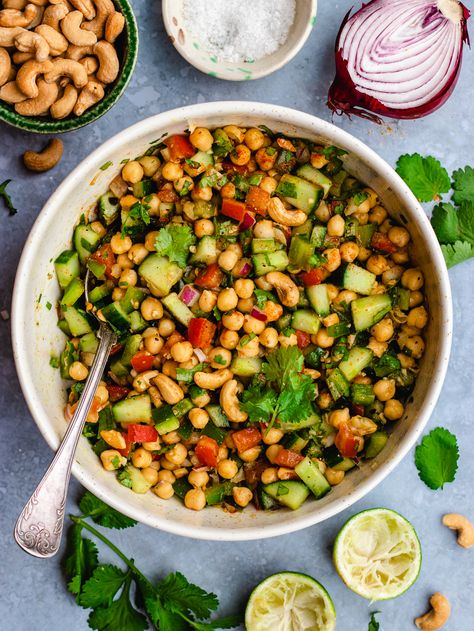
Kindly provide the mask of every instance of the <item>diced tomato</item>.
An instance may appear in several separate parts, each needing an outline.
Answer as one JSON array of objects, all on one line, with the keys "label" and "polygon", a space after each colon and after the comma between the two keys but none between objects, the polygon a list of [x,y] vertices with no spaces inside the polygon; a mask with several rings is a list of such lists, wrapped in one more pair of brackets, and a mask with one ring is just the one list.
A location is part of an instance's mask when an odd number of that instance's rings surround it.
[{"label": "diced tomato", "polygon": [[243,219],[246,211],[246,203],[232,199],[226,198],[222,200],[221,213],[222,214],[235,220],[240,223]]},{"label": "diced tomato", "polygon": [[105,274],[108,279],[112,278],[112,268],[115,263],[115,256],[109,243],[108,243],[101,246],[92,254],[90,258],[100,264],[105,266]]},{"label": "diced tomato", "polygon": [[222,164],[223,170],[227,172],[232,171],[239,174],[244,176],[248,175],[249,171],[247,165],[242,165],[240,166],[233,163],[229,161],[224,161]]},{"label": "diced tomato", "polygon": [[346,423],[341,423],[335,439],[335,445],[343,457],[349,458],[353,458],[357,456],[358,451],[360,444],[360,438],[353,434]]},{"label": "diced tomato", "polygon": [[132,357],[131,362],[132,367],[139,373],[144,372],[142,371],[150,370],[153,364],[154,358],[152,354],[147,351],[139,351]]},{"label": "diced tomato", "polygon": [[158,433],[156,429],[152,426],[148,425],[136,424],[130,424],[127,429],[128,433],[128,440],[132,442],[155,442],[158,437]]},{"label": "diced tomato", "polygon": [[205,436],[201,436],[195,448],[195,454],[201,464],[211,467],[217,467],[217,459],[219,448],[218,443],[212,438]]},{"label": "diced tomato", "polygon": [[111,356],[116,354],[122,350],[124,346],[122,343],[118,343],[114,345],[113,345],[110,351],[110,354]]},{"label": "diced tomato", "polygon": [[358,415],[363,416],[365,412],[365,409],[363,405],[359,404],[352,404],[351,409],[352,415],[354,416]]},{"label": "diced tomato", "polygon": [[291,450],[283,448],[279,451],[274,460],[274,464],[284,467],[290,468],[294,468],[300,462],[305,458],[301,454]]},{"label": "diced tomato", "polygon": [[232,438],[235,445],[238,451],[242,452],[250,448],[255,446],[261,442],[262,436],[259,430],[255,427],[249,427],[235,432],[232,434]]},{"label": "diced tomato", "polygon": [[295,331],[296,335],[298,348],[302,349],[307,347],[310,344],[311,340],[311,336],[306,332],[299,330]]},{"label": "diced tomato", "polygon": [[121,433],[124,437],[126,444],[126,445],[124,449],[118,449],[119,453],[123,456],[127,457],[130,453],[133,442],[129,438],[128,433]]},{"label": "diced tomato", "polygon": [[267,211],[268,204],[270,200],[270,194],[263,189],[257,186],[251,186],[246,196],[246,203],[249,208],[260,214],[265,215]]},{"label": "diced tomato", "polygon": [[380,232],[375,232],[371,240],[371,245],[374,249],[391,254],[397,252],[398,250],[397,246],[388,238],[388,236]]},{"label": "diced tomato", "polygon": [[204,318],[192,318],[188,327],[188,338],[193,347],[203,349],[211,346],[217,328],[215,324]]},{"label": "diced tomato", "polygon": [[107,389],[109,393],[109,400],[112,402],[116,402],[126,397],[130,390],[126,387],[115,385],[106,385]]},{"label": "diced tomato", "polygon": [[179,135],[173,135],[163,141],[168,148],[170,153],[170,160],[175,161],[190,158],[196,153],[196,149],[192,145],[189,140],[187,136]]},{"label": "diced tomato", "polygon": [[195,284],[201,287],[209,289],[213,289],[217,288],[221,284],[223,277],[223,273],[216,262],[212,264],[208,265],[206,269],[201,272],[195,279]]},{"label": "diced tomato", "polygon": [[303,282],[305,286],[312,286],[317,285],[321,283],[326,279],[329,274],[325,268],[321,267],[317,267],[319,268],[314,268],[307,272],[300,273],[300,277]]}]

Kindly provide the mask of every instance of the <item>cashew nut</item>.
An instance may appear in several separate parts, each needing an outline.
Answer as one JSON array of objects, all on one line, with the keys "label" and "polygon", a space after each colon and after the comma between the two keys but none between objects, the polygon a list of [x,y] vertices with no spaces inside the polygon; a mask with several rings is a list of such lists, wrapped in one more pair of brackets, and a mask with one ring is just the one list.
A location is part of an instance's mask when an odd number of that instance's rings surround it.
[{"label": "cashew nut", "polygon": [[[32,3],[38,6],[42,7],[48,4],[48,0],[30,0],[31,2]],[[57,1],[58,0],[51,0],[50,4],[55,4]],[[62,1],[64,0],[60,0]]]},{"label": "cashew nut", "polygon": [[53,69],[53,65],[51,61],[45,61],[41,62],[34,60],[30,60],[22,65],[17,74],[16,80],[18,87],[27,97],[34,98],[38,97],[39,91],[37,81],[38,76],[52,70]]},{"label": "cashew nut", "polygon": [[77,46],[70,44],[67,49],[66,54],[66,58],[74,60],[79,61],[86,56],[89,56],[93,54],[93,45],[87,46]]},{"label": "cashew nut", "polygon": [[50,49],[50,55],[55,56],[59,55],[63,53],[67,50],[68,46],[68,42],[66,38],[58,31],[52,27],[44,24],[40,24],[35,28],[35,32],[42,36],[48,44]]},{"label": "cashew nut", "polygon": [[268,212],[271,218],[276,222],[286,226],[299,226],[306,222],[308,217],[302,210],[292,210],[286,209],[282,201],[277,197],[272,197],[268,205]]},{"label": "cashew nut", "polygon": [[448,620],[451,612],[451,607],[449,602],[443,594],[436,592],[430,599],[432,610],[428,612],[424,615],[415,619],[415,625],[423,631],[435,631],[443,627]]},{"label": "cashew nut", "polygon": [[34,59],[35,59],[35,55],[33,53],[27,52],[21,52],[17,51],[13,53],[12,58],[13,62],[17,65],[21,65],[27,61]]},{"label": "cashew nut", "polygon": [[103,39],[92,48],[99,61],[99,68],[97,75],[98,80],[106,84],[112,83],[116,79],[119,72],[119,60],[115,49],[113,45]]},{"label": "cashew nut", "polygon": [[9,53],[4,48],[0,48],[0,86],[3,86],[8,80],[10,75],[11,67],[11,61]]},{"label": "cashew nut", "polygon": [[73,110],[78,98],[78,90],[71,84],[69,84],[64,87],[64,94],[51,106],[50,111],[51,116],[55,119],[62,119],[68,116]]},{"label": "cashew nut", "polygon": [[69,12],[69,8],[63,3],[49,6],[45,9],[43,16],[43,25],[49,26],[59,32],[60,32],[60,22]]},{"label": "cashew nut", "polygon": [[96,15],[96,11],[92,2],[92,0],[70,0],[70,2],[74,7],[76,9],[80,11],[84,16],[88,20],[92,20]]},{"label": "cashew nut", "polygon": [[26,151],[23,156],[24,165],[29,170],[37,172],[43,172],[52,169],[61,159],[63,152],[63,142],[59,139],[52,139],[44,150],[41,152]]},{"label": "cashew nut", "polygon": [[108,18],[108,16],[115,12],[115,7],[112,0],[93,0],[96,7],[96,17],[92,20],[89,21],[84,24],[84,29],[93,32],[97,36],[97,40],[103,37],[105,24]]},{"label": "cashew nut", "polygon": [[48,84],[43,79],[39,79],[37,84],[38,94],[37,96],[26,100],[16,104],[15,107],[16,112],[24,116],[37,116],[47,114],[50,107],[57,100],[59,89],[57,84]]},{"label": "cashew nut", "polygon": [[87,73],[87,75],[92,75],[97,72],[97,71],[99,67],[99,63],[96,57],[94,56],[88,56],[81,59],[79,63],[83,66]]},{"label": "cashew nut", "polygon": [[296,306],[300,298],[300,296],[298,288],[291,278],[281,272],[268,272],[265,277],[268,283],[275,288],[282,304],[288,307],[292,307]]},{"label": "cashew nut", "polygon": [[231,379],[222,386],[220,394],[220,404],[229,419],[234,422],[241,423],[246,421],[249,415],[240,409],[240,403],[237,396],[238,392],[242,389],[240,384],[235,379]]},{"label": "cashew nut", "polygon": [[160,373],[152,380],[158,388],[162,397],[168,404],[173,405],[179,402],[184,398],[184,394],[181,388],[174,380],[167,376],[161,373]]},{"label": "cashew nut", "polygon": [[10,104],[15,104],[24,101],[29,98],[19,89],[15,79],[4,84],[0,89],[0,99]]},{"label": "cashew nut", "polygon": [[232,372],[228,368],[224,369],[220,369],[212,373],[208,373],[200,371],[195,373],[194,378],[195,383],[200,387],[207,390],[213,390],[217,389],[221,387],[228,381],[233,377]]},{"label": "cashew nut", "polygon": [[76,88],[82,88],[88,83],[88,77],[85,68],[78,62],[62,58],[59,58],[52,61],[53,67],[49,72],[45,73],[44,78],[49,83],[54,83],[61,77],[65,76],[71,78]]},{"label": "cashew nut", "polygon": [[445,514],[441,522],[450,529],[459,531],[457,541],[459,545],[467,549],[474,545],[474,526],[467,518],[460,514]]},{"label": "cashew nut", "polygon": [[37,61],[42,63],[48,59],[50,52],[49,44],[40,34],[29,31],[25,31],[16,36],[14,41],[16,46],[19,51],[29,53],[34,53]]},{"label": "cashew nut", "polygon": [[114,43],[115,41],[122,32],[125,26],[125,18],[123,14],[116,11],[109,15],[106,22],[105,29],[105,38],[109,43]]},{"label": "cashew nut", "polygon": [[6,9],[13,9],[20,10],[20,11],[24,10],[27,4],[29,3],[28,0],[3,0],[3,8]]},{"label": "cashew nut", "polygon": [[83,14],[79,11],[72,11],[65,16],[61,21],[61,27],[63,35],[73,44],[79,46],[84,46],[93,45],[97,42],[97,38],[95,34],[81,28],[84,18]]},{"label": "cashew nut", "polygon": [[75,115],[78,116],[82,115],[85,111],[97,103],[104,98],[105,92],[103,86],[98,82],[90,80],[82,90],[73,109]]},{"label": "cashew nut", "polygon": [[159,372],[156,370],[149,370],[140,373],[136,376],[133,382],[133,388],[138,392],[144,392],[151,386],[150,381],[158,376]]},{"label": "cashew nut", "polygon": [[35,4],[27,4],[24,11],[16,9],[6,9],[0,10],[0,26],[5,27],[28,27],[38,16],[40,10]]},{"label": "cashew nut", "polygon": [[15,38],[21,33],[26,32],[25,28],[19,27],[8,28],[6,27],[0,27],[0,47],[11,47],[15,45]]}]

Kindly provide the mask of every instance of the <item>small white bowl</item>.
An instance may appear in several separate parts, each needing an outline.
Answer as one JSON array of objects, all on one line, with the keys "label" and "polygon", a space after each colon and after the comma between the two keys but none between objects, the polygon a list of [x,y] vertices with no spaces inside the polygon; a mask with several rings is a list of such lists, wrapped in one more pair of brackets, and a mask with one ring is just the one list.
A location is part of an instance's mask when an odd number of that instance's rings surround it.
[{"label": "small white bowl", "polygon": [[[52,262],[60,252],[71,247],[73,226],[108,188],[109,183],[121,170],[121,161],[141,154],[166,132],[176,134],[194,126],[219,127],[230,124],[249,127],[264,124],[287,135],[305,137],[321,144],[333,144],[349,152],[343,159],[347,170],[375,190],[392,216],[409,229],[413,242],[416,261],[424,273],[426,294],[430,312],[425,354],[413,394],[401,420],[392,424],[388,444],[377,458],[364,462],[321,500],[306,502],[299,510],[257,511],[252,508],[232,514],[213,507],[197,512],[186,509],[178,499],[161,500],[152,493],[137,495],[118,483],[114,474],[104,470],[85,437],[80,440],[72,470],[76,478],[89,490],[118,510],[146,524],[178,535],[213,540],[251,540],[289,533],[320,522],[342,511],[368,493],[392,471],[418,439],[432,412],[440,392],[448,364],[452,333],[452,307],[448,274],[440,247],[426,214],[406,185],[389,165],[364,143],[334,125],[302,112],[269,104],[229,101],[193,105],[166,112],[144,120],[113,137],[88,156],[60,185],[43,208],[27,239],[17,272],[13,294],[12,321],[13,350],[21,387],[31,413],[48,444],[56,450],[66,428],[64,414],[66,391],[58,370],[50,366],[50,355],[58,355],[64,347],[64,336],[58,328],[56,310],[47,308],[48,303],[55,304],[60,295]],[[110,167],[104,171],[99,167],[110,162]]]},{"label": "small white bowl", "polygon": [[243,62],[233,63],[218,59],[215,55],[207,51],[204,43],[198,40],[185,28],[183,16],[183,0],[162,0],[162,12],[165,27],[170,38],[177,51],[191,64],[206,74],[222,79],[237,81],[257,79],[265,76],[281,68],[292,59],[302,48],[309,36],[316,21],[317,7],[317,0],[296,0],[295,18],[285,42],[276,52],[253,62]]}]

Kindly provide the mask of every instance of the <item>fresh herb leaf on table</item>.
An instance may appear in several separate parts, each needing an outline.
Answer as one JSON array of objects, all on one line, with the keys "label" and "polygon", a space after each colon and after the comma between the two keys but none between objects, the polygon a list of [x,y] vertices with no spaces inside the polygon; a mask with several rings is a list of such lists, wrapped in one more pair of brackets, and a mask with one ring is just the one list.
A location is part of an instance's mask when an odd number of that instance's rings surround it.
[{"label": "fresh herb leaf on table", "polygon": [[474,202],[474,168],[467,166],[465,168],[454,171],[452,176],[453,182],[452,188],[454,189],[453,200],[456,204],[462,204],[462,202],[467,201]]},{"label": "fresh herb leaf on table", "polygon": [[398,161],[396,168],[397,172],[408,185],[419,200],[423,202],[438,201],[440,198],[440,194],[450,191],[450,181],[448,173],[441,165],[439,161],[431,156],[423,157],[420,154],[416,153],[411,155],[407,154],[401,156]]},{"label": "fresh herb leaf on table", "polygon": [[380,625],[378,621],[377,621],[375,617],[379,612],[371,612],[371,617],[369,622],[368,631],[379,631],[380,627]]},{"label": "fresh herb leaf on table", "polygon": [[457,469],[459,456],[459,451],[456,437],[446,429],[438,426],[422,439],[422,442],[416,447],[415,454],[415,463],[421,480],[431,489],[436,490],[444,487],[445,483],[454,481]]},{"label": "fresh herb leaf on table", "polygon": [[181,225],[172,223],[160,230],[155,242],[155,249],[160,255],[168,257],[170,261],[175,262],[181,267],[186,267],[190,247],[196,242],[196,238],[190,226],[186,224]]},{"label": "fresh herb leaf on table", "polygon": [[0,198],[2,198],[6,206],[9,211],[9,215],[12,216],[16,214],[17,210],[14,205],[9,194],[7,193],[6,188],[11,181],[11,179],[8,179],[0,184]]}]

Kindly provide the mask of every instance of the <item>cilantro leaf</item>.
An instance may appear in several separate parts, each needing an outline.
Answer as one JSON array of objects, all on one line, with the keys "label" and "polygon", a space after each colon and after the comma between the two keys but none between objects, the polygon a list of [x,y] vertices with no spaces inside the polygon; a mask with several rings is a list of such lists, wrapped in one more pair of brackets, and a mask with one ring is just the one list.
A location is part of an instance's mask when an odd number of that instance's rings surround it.
[{"label": "cilantro leaf", "polygon": [[14,206],[10,196],[6,190],[7,185],[11,182],[11,179],[8,179],[0,184],[0,198],[2,198],[9,212],[9,215],[12,216],[16,214],[18,210]]},{"label": "cilantro leaf", "polygon": [[234,628],[238,626],[242,623],[242,617],[237,615],[233,616],[227,616],[216,619],[210,622],[193,621],[192,624],[193,628],[197,631],[212,631],[218,629],[227,629]]},{"label": "cilantro leaf", "polygon": [[369,622],[368,631],[379,631],[380,627],[380,626],[379,622],[375,619],[375,616],[380,612],[371,612],[371,617]]},{"label": "cilantro leaf", "polygon": [[304,360],[302,353],[296,346],[291,346],[287,347],[281,347],[267,355],[267,362],[263,366],[263,372],[268,380],[276,383],[281,390],[285,388],[289,382],[292,376],[300,372],[303,368]]},{"label": "cilantro leaf", "polygon": [[189,631],[189,624],[179,615],[161,607],[156,609],[156,617],[151,619],[160,631]]},{"label": "cilantro leaf", "polygon": [[112,565],[99,565],[94,571],[91,577],[86,581],[78,598],[78,603],[85,608],[95,608],[101,605],[110,606],[116,594],[125,581],[127,576],[120,568]]},{"label": "cilantro leaf", "polygon": [[160,230],[155,242],[155,248],[157,252],[163,256],[167,256],[171,262],[175,262],[181,267],[186,267],[188,254],[191,246],[196,242],[196,238],[190,226],[186,224],[170,224]]},{"label": "cilantro leaf", "polygon": [[90,517],[98,524],[105,527],[117,529],[122,529],[131,527],[137,524],[137,522],[112,508],[87,490],[79,502],[79,506],[84,515]]},{"label": "cilantro leaf", "polygon": [[431,156],[423,157],[420,154],[416,153],[411,155],[407,154],[401,156],[397,162],[396,171],[407,184],[418,199],[423,202],[427,202],[440,199],[440,194],[448,192],[451,186],[450,179],[447,171],[441,166],[440,162]]},{"label": "cilantro leaf", "polygon": [[315,389],[312,379],[308,376],[300,376],[293,380],[293,384],[282,391],[278,399],[279,408],[278,415],[279,420],[284,422],[295,423],[303,420],[309,417],[313,412],[311,403],[315,396]]},{"label": "cilantro leaf", "polygon": [[270,388],[262,389],[252,386],[244,391],[240,408],[244,411],[248,413],[251,422],[262,422],[267,423],[271,417],[277,401],[277,393]]},{"label": "cilantro leaf", "polygon": [[474,198],[470,201],[462,201],[458,210],[458,215],[460,238],[473,244],[474,244]]},{"label": "cilantro leaf", "polygon": [[464,202],[474,202],[474,168],[467,166],[465,168],[454,171],[452,176],[453,182],[452,187],[455,192],[452,197],[453,201],[460,206]]},{"label": "cilantro leaf", "polygon": [[431,219],[431,223],[433,228],[440,243],[453,243],[459,239],[459,224],[457,212],[452,204],[448,203],[440,203],[434,207]]},{"label": "cilantro leaf", "polygon": [[218,600],[216,595],[212,593],[208,593],[201,588],[189,582],[184,575],[179,572],[176,572],[169,575],[158,584],[156,590],[161,600],[167,609],[174,613],[186,613],[190,611],[198,618],[208,618],[212,611],[216,610],[218,606]]},{"label": "cilantro leaf", "polygon": [[454,481],[456,472],[459,455],[457,440],[455,436],[445,428],[437,427],[422,439],[422,442],[416,447],[415,454],[415,463],[421,480],[431,489],[436,490],[443,487],[445,483]]},{"label": "cilantro leaf", "polygon": [[68,580],[68,590],[75,595],[79,594],[83,585],[90,577],[97,566],[98,550],[94,542],[87,538],[82,538],[82,525],[76,524],[70,528],[68,535],[68,542],[66,551],[66,555],[63,562],[65,573]]},{"label": "cilantro leaf", "polygon": [[453,244],[442,244],[441,247],[448,269],[470,258],[474,258],[474,244],[462,241],[457,241]]},{"label": "cilantro leaf", "polygon": [[119,598],[111,603],[109,607],[98,607],[93,610],[88,619],[89,626],[98,631],[144,631],[149,628],[148,622],[143,614],[134,609],[130,601],[130,594],[131,574],[127,579],[123,590]]},{"label": "cilantro leaf", "polygon": [[259,289],[255,289],[254,292],[257,301],[257,305],[259,309],[264,309],[265,305],[266,305],[267,301],[276,301],[275,296],[271,292],[264,290]]}]

